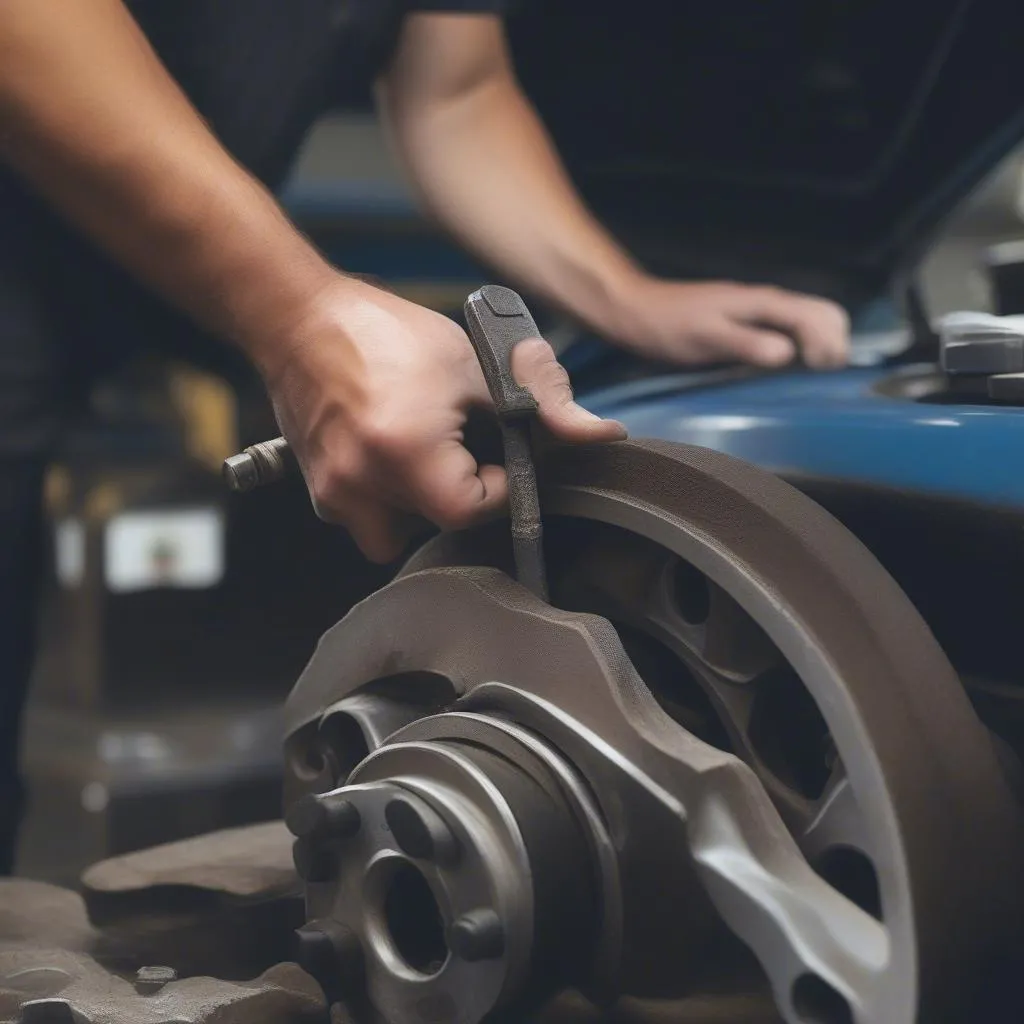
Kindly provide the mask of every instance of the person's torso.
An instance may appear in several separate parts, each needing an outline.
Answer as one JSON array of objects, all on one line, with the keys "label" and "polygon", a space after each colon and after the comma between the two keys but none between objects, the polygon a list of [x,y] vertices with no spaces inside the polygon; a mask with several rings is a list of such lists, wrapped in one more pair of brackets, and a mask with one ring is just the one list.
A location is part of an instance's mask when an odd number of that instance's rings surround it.
[{"label": "person's torso", "polygon": [[406,5],[404,0],[140,0],[131,0],[129,7],[162,60],[229,151],[244,165],[273,187],[281,182],[310,126],[326,108],[364,93],[375,75],[386,65],[396,43]]},{"label": "person's torso", "polygon": [[[129,7],[162,61],[231,154],[272,189],[283,183],[309,129],[326,109],[350,96],[364,93],[391,56],[408,5],[407,0],[129,0]],[[67,358],[86,358],[93,369],[111,365],[141,340],[188,355],[208,352],[210,345],[182,317],[141,286],[40,199],[11,170],[0,166],[0,290],[34,294],[35,302],[48,310]],[[52,347],[22,326],[0,321],[0,364],[14,347],[26,350],[18,359],[33,358]]]}]

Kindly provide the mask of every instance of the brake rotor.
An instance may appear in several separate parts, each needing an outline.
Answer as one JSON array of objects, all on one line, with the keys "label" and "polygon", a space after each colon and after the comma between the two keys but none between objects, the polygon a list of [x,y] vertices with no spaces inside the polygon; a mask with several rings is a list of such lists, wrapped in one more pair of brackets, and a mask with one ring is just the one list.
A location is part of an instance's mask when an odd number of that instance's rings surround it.
[{"label": "brake rotor", "polygon": [[[532,877],[567,871],[565,862],[542,868],[519,820],[552,813],[565,829],[561,843],[589,873],[589,898],[598,908],[588,970],[561,978],[595,994],[683,995],[716,969],[745,974],[751,950],[785,1021],[831,1024],[959,1020],[982,960],[1019,917],[1013,870],[1023,846],[1019,813],[991,742],[942,652],[909,601],[871,555],[821,508],[772,475],[708,450],[651,442],[551,452],[541,474],[553,609],[507,579],[511,557],[504,524],[434,540],[418,553],[397,581],[362,604],[325,638],[289,700],[289,801],[326,790],[387,830],[381,807],[410,792],[454,834],[460,814],[492,819],[494,857]],[[442,1004],[449,1020],[477,1020],[522,987],[528,937],[489,965],[490,1002],[468,1009],[451,984],[470,985],[450,949],[435,973],[378,970],[393,950],[379,930],[369,937],[338,893],[369,864],[410,855],[377,831],[357,849],[335,836],[317,849],[335,868],[306,874],[310,915],[340,921],[371,966],[371,1002],[389,999],[393,1019]],[[442,914],[482,886],[497,907],[498,871],[472,856],[457,868],[414,857]],[[503,911],[525,937],[537,908],[537,893],[506,894]],[[563,914],[579,916],[588,897],[575,894]]]}]

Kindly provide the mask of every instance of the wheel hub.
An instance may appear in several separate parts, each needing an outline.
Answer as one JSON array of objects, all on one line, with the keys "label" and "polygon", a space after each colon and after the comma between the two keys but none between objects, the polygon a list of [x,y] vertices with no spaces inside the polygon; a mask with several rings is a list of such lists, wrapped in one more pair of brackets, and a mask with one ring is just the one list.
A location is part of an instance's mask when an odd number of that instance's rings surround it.
[{"label": "wheel hub", "polygon": [[393,737],[359,765],[343,787],[298,801],[290,810],[289,825],[298,834],[296,862],[307,886],[311,928],[336,944],[336,958],[319,963],[317,973],[325,987],[342,995],[358,971],[370,1002],[388,1020],[479,1020],[496,1007],[547,990],[546,979],[571,977],[594,942],[594,895],[584,830],[600,821],[580,782],[548,747],[504,722],[485,715],[457,714],[426,718]]}]

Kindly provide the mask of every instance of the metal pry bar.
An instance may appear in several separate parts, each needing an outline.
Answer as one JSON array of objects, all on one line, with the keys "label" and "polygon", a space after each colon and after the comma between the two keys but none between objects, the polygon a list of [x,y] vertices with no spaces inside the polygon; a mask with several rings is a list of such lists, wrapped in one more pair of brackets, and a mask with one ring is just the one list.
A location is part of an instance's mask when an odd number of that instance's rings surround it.
[{"label": "metal pry bar", "polygon": [[546,601],[548,596],[546,572],[543,549],[543,534],[536,475],[531,446],[531,423],[539,407],[531,392],[515,381],[510,364],[511,354],[516,345],[525,340],[540,337],[540,333],[522,298],[512,289],[488,284],[469,296],[464,307],[469,334],[484,374],[501,428],[508,482],[511,526],[516,571],[519,582]]}]

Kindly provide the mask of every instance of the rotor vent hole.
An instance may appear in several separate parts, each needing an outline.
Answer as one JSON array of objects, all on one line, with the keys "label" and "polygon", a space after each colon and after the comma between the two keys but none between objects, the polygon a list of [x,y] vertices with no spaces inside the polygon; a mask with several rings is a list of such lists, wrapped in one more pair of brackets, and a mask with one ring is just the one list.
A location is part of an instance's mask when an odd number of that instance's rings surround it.
[{"label": "rotor vent hole", "polygon": [[731,751],[732,747],[728,734],[710,699],[690,670],[662,643],[641,630],[616,622],[615,626],[626,654],[659,705],[678,724],[705,742],[720,749]]},{"label": "rotor vent hole", "polygon": [[316,744],[310,743],[306,748],[304,758],[304,766],[307,771],[314,775],[318,775],[324,771],[326,764],[324,751]]},{"label": "rotor vent hole", "polygon": [[827,850],[815,865],[818,874],[833,887],[861,909],[878,920],[882,920],[882,906],[879,882],[874,866],[868,856],[858,849],[844,846],[837,846]]},{"label": "rotor vent hole", "polygon": [[813,699],[794,670],[788,666],[781,666],[757,678],[754,683],[754,700],[748,728],[748,738],[764,765],[782,783],[808,800],[817,800],[822,796],[833,770],[834,749],[828,727]]},{"label": "rotor vent hole", "polygon": [[793,988],[793,1006],[802,1024],[855,1024],[851,1008],[845,998],[829,984],[815,975],[806,974],[797,979]]},{"label": "rotor vent hole", "polygon": [[327,762],[320,738],[314,728],[305,727],[288,742],[287,759],[295,776],[305,782],[313,782],[319,779],[327,767]]},{"label": "rotor vent hole", "polygon": [[328,754],[333,767],[336,783],[345,780],[351,772],[369,753],[369,747],[360,725],[351,715],[340,712],[326,716],[319,725],[319,733],[321,744]]},{"label": "rotor vent hole", "polygon": [[710,610],[710,592],[706,577],[690,563],[680,560],[674,568],[672,582],[674,603],[677,611],[684,621],[691,625],[701,625],[707,620]]},{"label": "rotor vent hole", "polygon": [[395,950],[411,969],[425,975],[434,975],[440,971],[449,955],[443,918],[433,893],[423,874],[412,865],[404,863],[396,868],[389,881],[384,900],[384,920],[387,931]]}]

